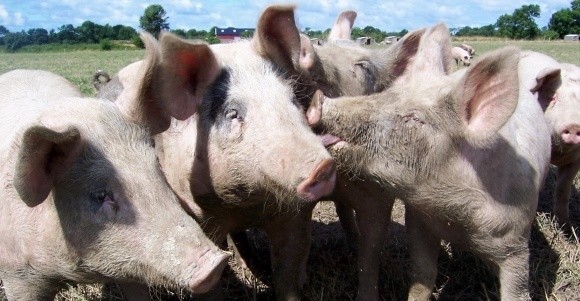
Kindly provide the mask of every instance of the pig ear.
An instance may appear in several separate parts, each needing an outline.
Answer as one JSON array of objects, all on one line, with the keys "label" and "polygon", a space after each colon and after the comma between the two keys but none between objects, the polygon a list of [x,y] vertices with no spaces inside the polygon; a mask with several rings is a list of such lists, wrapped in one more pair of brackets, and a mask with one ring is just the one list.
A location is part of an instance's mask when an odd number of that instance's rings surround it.
[{"label": "pig ear", "polygon": [[220,67],[213,53],[207,44],[203,43],[196,43],[188,42],[168,33],[162,33],[160,38],[161,50],[161,60],[157,68],[157,78],[153,83],[153,96],[155,100],[161,102],[160,106],[166,109],[172,117],[181,120],[188,118],[196,112],[206,90],[217,77],[220,71]]},{"label": "pig ear", "polygon": [[79,131],[76,127],[70,126],[67,127],[55,126],[48,127],[43,125],[34,125],[27,129],[23,136],[21,146],[18,155],[14,177],[14,186],[20,197],[28,206],[33,207],[41,203],[46,199],[55,183],[62,178],[79,156],[83,145]]},{"label": "pig ear", "polygon": [[556,92],[556,88],[557,89],[561,83],[561,69],[557,67],[546,67],[538,73],[536,77],[536,81],[535,86],[530,89],[530,92],[534,93],[538,93],[538,101],[544,111],[548,106]]},{"label": "pig ear", "polygon": [[341,12],[331,30],[328,37],[328,41],[345,40],[351,40],[351,33],[354,22],[358,14],[354,11],[344,11]]},{"label": "pig ear", "polygon": [[121,111],[134,122],[150,127],[153,133],[161,132],[169,126],[170,117],[183,120],[194,114],[202,100],[205,91],[218,75],[220,68],[218,63],[208,45],[204,43],[194,43],[183,40],[171,34],[162,32],[158,43],[150,34],[144,32],[140,34],[146,46],[146,57],[143,61],[138,72],[138,76],[133,86],[126,88],[119,97],[117,104]]},{"label": "pig ear", "polygon": [[422,37],[419,45],[418,54],[411,64],[414,72],[428,72],[432,74],[436,73],[449,74],[451,67],[451,39],[449,30],[445,24],[441,23],[429,29]]},{"label": "pig ear", "polygon": [[390,74],[393,78],[397,78],[406,72],[413,59],[418,51],[421,38],[427,30],[423,28],[408,33],[402,38],[393,45],[387,50],[387,58],[395,58],[390,69]]},{"label": "pig ear", "polygon": [[299,61],[299,57],[301,49],[301,42],[298,30],[296,27],[294,13],[294,6],[281,6],[275,5],[267,8],[260,17],[252,42],[254,47],[259,54],[269,59],[273,62],[287,71],[295,71],[300,70]]},{"label": "pig ear", "polygon": [[498,132],[513,114],[518,104],[519,90],[518,70],[519,52],[517,48],[510,47],[493,52],[481,58],[479,62],[468,69],[458,83],[454,98],[457,102],[457,111],[466,127],[465,137],[470,144],[479,147],[483,147],[494,141]]},{"label": "pig ear", "polygon": [[300,34],[300,40],[301,44],[300,51],[299,63],[301,70],[308,71],[313,68],[314,64],[317,60],[317,55],[310,39],[304,34]]}]

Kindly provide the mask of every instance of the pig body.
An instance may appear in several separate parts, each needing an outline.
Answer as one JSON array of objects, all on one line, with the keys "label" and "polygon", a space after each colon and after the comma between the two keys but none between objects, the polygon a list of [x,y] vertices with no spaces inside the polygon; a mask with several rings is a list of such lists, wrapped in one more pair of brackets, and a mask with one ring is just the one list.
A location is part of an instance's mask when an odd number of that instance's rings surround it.
[{"label": "pig body", "polygon": [[[558,167],[554,203],[554,214],[560,223],[569,223],[568,204],[572,185],[575,177],[580,167],[580,113],[577,109],[580,105],[580,68],[572,64],[560,63],[545,54],[531,51],[523,51],[521,60],[527,79],[525,83],[526,87],[535,92],[540,99],[551,134],[552,148],[551,163]],[[538,89],[539,84],[544,88]]]},{"label": "pig body", "polygon": [[468,51],[460,47],[453,47],[452,50],[452,56],[455,61],[457,66],[459,66],[460,62],[465,66],[469,66],[471,64],[470,59],[471,61],[471,56]]},{"label": "pig body", "polygon": [[[448,77],[451,49],[447,27],[440,25],[426,31],[417,39],[402,46],[402,51],[415,59],[404,63],[404,71],[390,88],[379,94],[361,97],[345,97],[314,102],[313,108],[321,108],[321,119],[312,111],[309,120],[326,132],[344,139],[331,148],[340,170],[347,170],[375,180],[389,196],[401,198],[406,206],[406,223],[411,255],[411,286],[408,300],[428,300],[437,275],[437,256],[441,239],[470,250],[497,268],[501,289],[502,300],[529,300],[528,283],[528,243],[531,225],[534,219],[539,190],[546,173],[550,154],[550,136],[537,98],[519,82],[518,74],[512,71],[518,69],[519,51],[515,49],[505,49],[484,57],[460,77]],[[389,218],[390,211],[385,211],[385,218]]]},{"label": "pig body", "polygon": [[463,49],[469,53],[471,59],[475,54],[475,50],[472,46],[463,43],[458,46]]},{"label": "pig body", "polygon": [[0,207],[0,276],[8,300],[50,300],[66,282],[86,283],[116,281],[123,287],[137,282],[186,288],[197,293],[206,292],[216,283],[227,260],[227,255],[206,237],[197,223],[183,211],[175,195],[165,181],[149,141],[149,133],[143,128],[125,121],[115,106],[109,102],[79,97],[81,93],[63,78],[48,72],[32,70],[15,70],[0,76],[0,132],[4,138],[0,150],[3,163],[1,175],[3,186]]},{"label": "pig body", "polygon": [[[148,58],[124,68],[101,92],[122,107],[129,107],[125,110],[129,119],[140,120],[132,117],[131,101],[137,101],[156,85],[177,81],[172,91],[181,92],[185,95],[195,95],[200,106],[196,114],[183,120],[173,119],[153,136],[158,157],[167,180],[182,202],[188,213],[197,219],[207,234],[217,243],[223,243],[228,233],[261,226],[266,232],[270,242],[274,283],[277,298],[281,300],[299,299],[299,289],[306,280],[305,267],[310,245],[310,220],[315,201],[334,190],[335,168],[332,159],[317,136],[310,129],[299,104],[298,88],[294,89],[300,80],[300,38],[294,22],[293,7],[272,6],[262,13],[253,40],[208,47],[204,56],[197,50],[190,50],[193,44],[163,33],[157,50],[153,40],[145,36]],[[166,73],[155,73],[156,68],[171,66]],[[154,93],[152,99],[165,99],[164,93]],[[158,60],[155,53],[161,53]],[[198,76],[199,71],[206,75]]]}]

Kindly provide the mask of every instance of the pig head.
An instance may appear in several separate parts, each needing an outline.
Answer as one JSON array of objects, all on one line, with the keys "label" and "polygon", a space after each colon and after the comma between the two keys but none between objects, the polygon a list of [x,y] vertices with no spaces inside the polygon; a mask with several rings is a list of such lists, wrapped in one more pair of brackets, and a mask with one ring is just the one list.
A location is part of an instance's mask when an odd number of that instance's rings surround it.
[{"label": "pig head", "polygon": [[0,214],[0,277],[9,300],[39,300],[52,299],[60,288],[68,282],[90,283],[116,281],[121,285],[139,283],[184,288],[197,293],[206,292],[215,285],[227,261],[227,255],[205,236],[200,226],[183,211],[176,196],[165,180],[150,143],[150,134],[145,128],[126,121],[115,106],[108,101],[81,98],[78,90],[62,77],[48,72],[33,70],[16,70],[0,75],[0,131],[4,138],[0,150],[0,155],[4,161],[0,176],[4,185],[1,191]]},{"label": "pig head", "polygon": [[403,200],[406,206],[406,220],[411,250],[411,273],[412,285],[409,292],[409,300],[428,300],[437,274],[436,262],[440,240],[444,239],[474,252],[497,268],[501,286],[501,297],[506,300],[528,299],[528,244],[530,229],[535,213],[539,190],[547,170],[550,142],[547,125],[543,121],[541,107],[532,93],[520,86],[518,74],[519,50],[512,48],[499,50],[483,57],[459,78],[448,76],[451,48],[448,30],[443,24],[417,33],[418,38],[400,46],[404,54],[413,59],[400,63],[401,75],[395,79],[391,87],[381,93],[368,96],[334,98],[318,97],[309,111],[309,121],[334,138],[331,152],[338,164],[339,170],[348,170],[373,179],[386,190]]}]

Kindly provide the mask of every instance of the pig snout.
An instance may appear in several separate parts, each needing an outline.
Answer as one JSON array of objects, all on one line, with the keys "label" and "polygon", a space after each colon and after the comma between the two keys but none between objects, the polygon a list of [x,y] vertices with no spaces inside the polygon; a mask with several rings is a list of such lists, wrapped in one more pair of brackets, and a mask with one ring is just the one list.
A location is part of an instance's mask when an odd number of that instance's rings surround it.
[{"label": "pig snout", "polygon": [[205,293],[212,289],[217,283],[224,268],[227,264],[229,258],[228,253],[218,250],[208,250],[196,261],[197,268],[190,281],[188,284],[188,288],[194,293],[199,294]]},{"label": "pig snout", "polygon": [[561,132],[561,136],[565,144],[580,144],[580,125],[578,124],[573,124],[565,127]]},{"label": "pig snout", "polygon": [[326,159],[317,165],[313,172],[308,177],[308,178],[298,185],[297,190],[299,196],[308,201],[315,201],[322,197],[329,195],[334,190],[336,178],[336,167],[332,159]]}]

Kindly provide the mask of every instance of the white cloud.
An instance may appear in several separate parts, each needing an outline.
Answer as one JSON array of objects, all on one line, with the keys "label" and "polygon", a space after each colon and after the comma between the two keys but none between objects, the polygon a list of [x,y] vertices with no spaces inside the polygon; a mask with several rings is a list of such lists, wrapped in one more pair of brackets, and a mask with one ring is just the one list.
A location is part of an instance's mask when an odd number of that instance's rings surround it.
[{"label": "white cloud", "polygon": [[193,4],[191,0],[171,0],[173,1],[169,1],[176,6],[176,9],[187,9],[195,7],[194,6],[194,2]]},{"label": "white cloud", "polygon": [[25,21],[25,20],[20,12],[16,12],[15,14],[14,12],[14,19],[13,24],[17,26],[21,26],[24,25]]},{"label": "white cloud", "polygon": [[7,11],[3,5],[0,5],[0,19],[1,19],[3,23],[8,23],[9,17],[9,15]]},{"label": "white cloud", "polygon": [[0,20],[2,24],[3,25],[8,27],[9,26],[21,26],[25,24],[25,18],[24,18],[22,13],[20,12],[15,12],[11,14],[4,6],[5,5],[0,5]]}]

